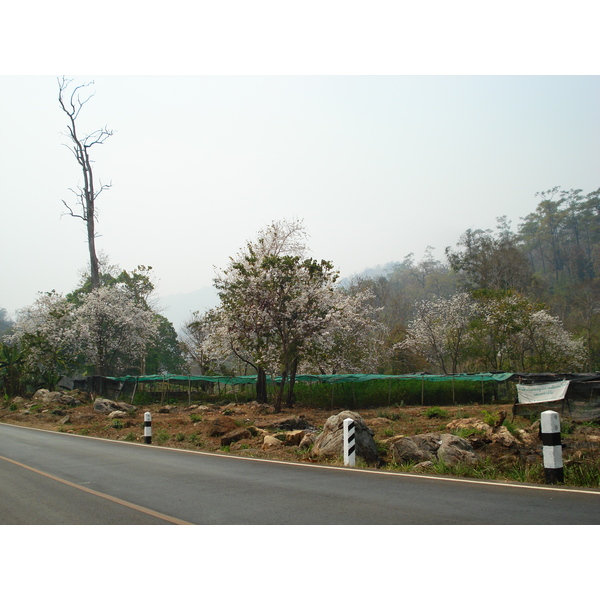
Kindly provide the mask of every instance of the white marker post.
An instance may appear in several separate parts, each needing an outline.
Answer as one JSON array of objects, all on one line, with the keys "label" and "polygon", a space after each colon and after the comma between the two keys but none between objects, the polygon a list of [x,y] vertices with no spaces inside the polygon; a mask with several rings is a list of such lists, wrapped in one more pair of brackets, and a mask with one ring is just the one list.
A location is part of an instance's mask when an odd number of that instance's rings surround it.
[{"label": "white marker post", "polygon": [[151,422],[151,413],[147,411],[144,415],[144,442],[147,444],[151,444],[152,435]]},{"label": "white marker post", "polygon": [[562,455],[562,449],[560,429],[560,418],[557,412],[548,410],[541,413],[541,437],[543,445],[543,456],[546,484],[564,483],[564,475]]},{"label": "white marker post", "polygon": [[349,418],[343,420],[344,464],[346,466],[355,466],[356,453],[355,432],[355,423],[353,419]]}]

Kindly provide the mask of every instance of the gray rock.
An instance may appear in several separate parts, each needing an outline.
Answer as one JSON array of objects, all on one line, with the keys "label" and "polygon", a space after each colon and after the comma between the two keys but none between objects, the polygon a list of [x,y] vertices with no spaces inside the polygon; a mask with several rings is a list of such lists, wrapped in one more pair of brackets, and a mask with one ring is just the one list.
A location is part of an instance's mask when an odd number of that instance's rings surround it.
[{"label": "gray rock", "polygon": [[398,464],[419,463],[435,460],[436,456],[437,455],[421,448],[415,442],[413,438],[407,437],[403,437],[396,440],[390,444],[390,453],[393,461]]},{"label": "gray rock", "polygon": [[301,416],[299,417],[291,417],[278,420],[279,421],[272,422],[269,426],[270,429],[274,429],[291,431],[296,430],[314,429],[314,426]]},{"label": "gray rock", "polygon": [[134,406],[126,403],[113,401],[107,399],[97,398],[94,402],[93,408],[96,412],[100,412],[104,414],[109,414],[114,411],[119,411],[130,412],[135,410]]},{"label": "gray rock", "polygon": [[360,457],[368,463],[376,465],[379,461],[379,457],[372,430],[368,428],[361,416],[357,413],[350,411],[344,411],[336,415],[329,417],[325,423],[323,431],[315,440],[312,450],[312,455],[318,457],[332,457],[339,458],[343,457],[343,421],[348,418],[354,419],[355,424],[356,446],[356,456]]},{"label": "gray rock", "polygon": [[243,439],[248,439],[252,437],[252,433],[245,428],[238,428],[228,433],[221,437],[221,446],[228,446],[235,442],[239,441]]},{"label": "gray rock", "polygon": [[307,432],[301,440],[299,445],[300,449],[307,449],[311,447],[314,443],[316,439],[316,434],[312,432]]},{"label": "gray rock", "polygon": [[121,418],[126,418],[129,414],[125,412],[120,410],[116,410],[109,413],[108,417],[112,419]]},{"label": "gray rock", "polygon": [[392,459],[398,464],[434,462],[442,461],[450,465],[455,465],[461,462],[473,465],[478,459],[470,443],[463,438],[449,434],[430,433],[406,437],[393,438],[389,446]]},{"label": "gray rock", "polygon": [[437,456],[438,460],[442,461],[449,465],[454,465],[461,463],[474,464],[478,462],[478,458],[469,442],[461,437],[449,434],[441,434],[441,444],[437,452]]}]

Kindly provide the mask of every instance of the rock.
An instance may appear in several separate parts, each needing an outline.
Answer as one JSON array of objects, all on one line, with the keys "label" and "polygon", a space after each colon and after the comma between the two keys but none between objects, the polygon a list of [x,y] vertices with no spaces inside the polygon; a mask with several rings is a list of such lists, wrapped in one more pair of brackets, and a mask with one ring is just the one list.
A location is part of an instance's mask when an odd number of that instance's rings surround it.
[{"label": "rock", "polygon": [[301,441],[299,445],[300,449],[307,449],[311,447],[314,443],[316,439],[316,434],[312,432],[305,432],[305,434]]},{"label": "rock", "polygon": [[35,392],[32,399],[36,402],[50,403],[51,402],[59,402],[63,394],[60,392],[50,392],[49,390],[41,388]]},{"label": "rock", "polygon": [[439,449],[442,442],[442,435],[446,434],[434,433],[427,433],[425,434],[419,434],[411,437],[419,449],[427,453],[429,453],[435,456]]},{"label": "rock", "polygon": [[132,405],[126,403],[113,401],[107,399],[97,398],[94,402],[93,408],[96,412],[100,412],[104,414],[109,414],[114,411],[119,411],[130,412],[135,411],[135,407]]},{"label": "rock", "polygon": [[262,448],[264,450],[270,450],[279,448],[283,446],[283,442],[275,437],[270,435],[266,435],[263,441]]},{"label": "rock", "polygon": [[43,388],[36,391],[32,398],[33,401],[37,403],[41,402],[44,403],[57,403],[70,406],[78,406],[82,404],[82,401],[75,395],[71,392],[67,393],[59,391],[52,392]]},{"label": "rock", "polygon": [[247,427],[247,429],[251,434],[254,437],[262,436],[267,435],[268,432],[264,429],[259,428],[253,425],[251,425]]},{"label": "rock", "polygon": [[282,419],[278,421],[272,422],[269,426],[270,429],[288,430],[289,431],[301,429],[303,430],[308,429],[315,429],[314,426],[301,416],[299,417],[293,417]]},{"label": "rock", "polygon": [[252,437],[252,433],[245,428],[239,428],[227,433],[221,437],[221,446],[229,446],[233,443],[239,441],[243,439],[248,439]]},{"label": "rock", "polygon": [[417,464],[412,467],[412,471],[416,471],[417,472],[422,471],[428,468],[433,466],[435,464],[431,461],[425,461]]},{"label": "rock", "polygon": [[301,442],[305,435],[305,430],[295,430],[286,433],[285,438],[285,445],[290,446],[299,446]]},{"label": "rock", "polygon": [[77,402],[77,405],[86,403],[90,403],[92,399],[90,393],[77,389],[73,389],[75,390],[66,391],[63,395],[71,398]]},{"label": "rock", "polygon": [[450,430],[465,429],[476,429],[483,432],[483,433],[490,434],[493,432],[493,428],[481,420],[476,418],[464,418],[462,419],[457,419],[452,421],[446,425],[446,429]]},{"label": "rock", "polygon": [[314,443],[311,454],[316,457],[343,457],[343,420],[349,417],[355,421],[356,447],[356,456],[360,457],[368,463],[373,464],[379,463],[379,457],[372,430],[368,428],[361,416],[357,413],[350,411],[344,411],[336,415],[329,417],[325,423],[324,428],[322,433],[318,435]]},{"label": "rock", "polygon": [[436,457],[435,453],[432,453],[419,447],[412,437],[401,437],[390,443],[390,451],[392,459],[398,464],[417,463],[434,460]]},{"label": "rock", "polygon": [[71,423],[71,420],[69,415],[68,415],[61,419],[60,423],[64,425],[65,424]]},{"label": "rock", "polygon": [[452,466],[461,463],[474,464],[478,462],[478,458],[469,442],[465,439],[451,434],[441,434],[441,444],[437,452],[437,456],[438,460]]},{"label": "rock", "polygon": [[223,436],[238,427],[234,419],[225,415],[220,415],[206,420],[207,430],[207,435],[210,437],[216,437]]},{"label": "rock", "polygon": [[478,459],[471,445],[467,440],[454,435],[443,433],[430,433],[406,437],[400,437],[392,438],[390,445],[390,452],[393,460],[399,464],[433,462],[441,460],[450,465],[454,465],[460,462],[471,464],[477,462]]},{"label": "rock", "polygon": [[128,416],[128,413],[125,412],[120,410],[116,410],[109,413],[108,417],[112,419],[124,418]]},{"label": "rock", "polygon": [[511,434],[505,426],[499,426],[497,430],[492,433],[490,437],[492,443],[498,443],[508,448],[515,446],[519,443],[517,439]]}]

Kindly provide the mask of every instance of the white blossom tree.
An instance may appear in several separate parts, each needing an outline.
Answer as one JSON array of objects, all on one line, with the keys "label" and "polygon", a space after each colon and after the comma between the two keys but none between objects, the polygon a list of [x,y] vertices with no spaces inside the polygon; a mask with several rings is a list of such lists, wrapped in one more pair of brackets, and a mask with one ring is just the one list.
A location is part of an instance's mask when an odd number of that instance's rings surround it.
[{"label": "white blossom tree", "polygon": [[583,368],[588,363],[584,341],[576,338],[565,329],[560,319],[544,310],[540,310],[531,314],[521,334],[524,348],[523,355],[527,357],[522,364],[523,370],[540,372],[553,371],[576,371]]},{"label": "white blossom tree", "polygon": [[78,348],[78,340],[74,326],[74,305],[61,295],[54,291],[41,294],[33,304],[18,311],[13,333],[10,339],[11,343],[16,343],[25,350],[25,368],[37,377],[41,377],[45,384],[52,388],[61,376],[70,372],[77,361]]},{"label": "white blossom tree", "polygon": [[577,339],[566,330],[559,319],[521,294],[514,292],[487,292],[479,293],[475,299],[468,294],[462,293],[447,299],[441,298],[434,301],[418,303],[417,316],[408,326],[406,339],[396,347],[418,351],[427,358],[430,364],[444,372],[457,372],[459,366],[473,370],[518,371],[566,371],[579,369],[585,365],[586,357],[584,343]]},{"label": "white blossom tree", "polygon": [[74,328],[77,334],[79,348],[88,362],[93,364],[97,375],[106,375],[120,372],[143,359],[149,346],[157,336],[158,326],[153,311],[137,303],[133,295],[127,288],[112,286],[102,286],[86,295],[82,303],[74,312]]},{"label": "white blossom tree", "polygon": [[[349,298],[336,288],[337,273],[330,262],[307,257],[304,227],[300,221],[273,222],[268,228],[260,232],[256,241],[249,242],[217,277],[215,283],[221,302],[220,306],[214,311],[209,333],[203,347],[207,354],[221,358],[233,354],[254,367],[258,374],[257,393],[265,400],[264,382],[267,373],[280,378],[275,401],[276,411],[281,409],[285,385],[288,383],[287,403],[292,404],[295,379],[303,360],[307,364],[341,347],[344,334],[348,341],[352,332],[358,340],[357,333],[361,326],[366,331],[367,309],[358,309],[362,297]],[[353,323],[352,316],[362,319]],[[331,364],[321,363],[329,369]]]},{"label": "white blossom tree", "polygon": [[471,341],[470,327],[471,321],[475,313],[475,304],[468,293],[460,293],[447,298],[439,298],[421,301],[416,304],[416,316],[408,325],[406,338],[395,346],[397,349],[415,351],[424,354],[432,365],[440,369],[444,373],[456,373],[466,356],[468,346]]}]

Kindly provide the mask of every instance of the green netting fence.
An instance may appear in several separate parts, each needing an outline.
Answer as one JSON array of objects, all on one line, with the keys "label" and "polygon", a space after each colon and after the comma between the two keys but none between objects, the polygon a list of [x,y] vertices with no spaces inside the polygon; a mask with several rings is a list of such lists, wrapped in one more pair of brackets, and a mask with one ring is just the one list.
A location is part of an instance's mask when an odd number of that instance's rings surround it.
[{"label": "green netting fence", "polygon": [[[417,373],[398,375],[365,374],[297,375],[294,390],[295,404],[325,408],[364,408],[369,406],[404,405],[440,405],[505,402],[513,402],[508,386],[498,385],[510,381],[514,373],[487,373],[443,375]],[[249,400],[253,398],[256,375],[236,376],[210,376],[162,374],[158,375],[112,377],[107,379],[118,383],[121,393],[143,401],[178,401],[186,399],[190,402],[203,397],[239,400]],[[267,377],[267,386],[273,386],[281,382],[280,378]]]}]

